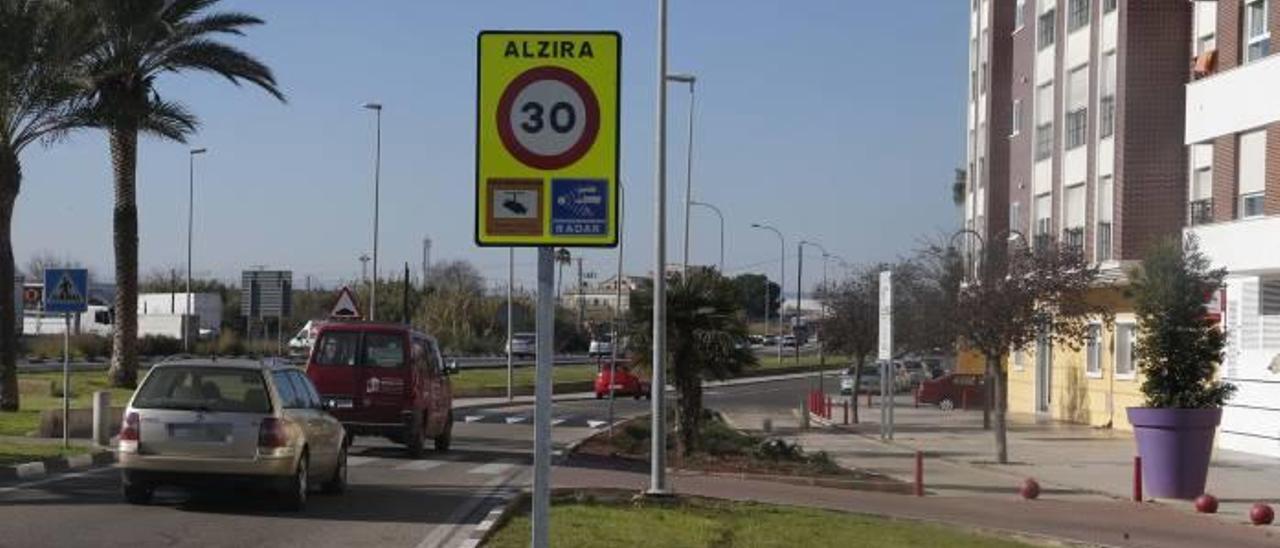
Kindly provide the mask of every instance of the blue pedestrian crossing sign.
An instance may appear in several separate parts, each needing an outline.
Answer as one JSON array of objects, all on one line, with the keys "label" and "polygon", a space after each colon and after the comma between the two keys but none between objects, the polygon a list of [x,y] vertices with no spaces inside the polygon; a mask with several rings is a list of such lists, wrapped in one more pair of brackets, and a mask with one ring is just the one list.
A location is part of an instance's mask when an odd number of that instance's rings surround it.
[{"label": "blue pedestrian crossing sign", "polygon": [[86,269],[45,269],[44,274],[44,311],[54,313],[82,313],[87,311],[88,301],[88,278]]}]

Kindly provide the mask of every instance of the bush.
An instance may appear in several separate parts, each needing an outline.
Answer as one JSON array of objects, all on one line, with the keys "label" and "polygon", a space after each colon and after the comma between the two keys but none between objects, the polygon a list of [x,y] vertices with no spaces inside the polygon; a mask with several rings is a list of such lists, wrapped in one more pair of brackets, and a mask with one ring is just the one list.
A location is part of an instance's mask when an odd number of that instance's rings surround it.
[{"label": "bush", "polygon": [[172,337],[153,335],[148,335],[138,339],[138,354],[142,356],[163,356],[181,353],[183,350],[181,340]]}]

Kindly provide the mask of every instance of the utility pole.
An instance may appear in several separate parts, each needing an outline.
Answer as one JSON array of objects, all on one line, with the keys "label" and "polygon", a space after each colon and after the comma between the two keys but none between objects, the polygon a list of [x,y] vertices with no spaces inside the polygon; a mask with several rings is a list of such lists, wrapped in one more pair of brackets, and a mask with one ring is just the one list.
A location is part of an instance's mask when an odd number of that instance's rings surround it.
[{"label": "utility pole", "polygon": [[430,253],[432,241],[429,237],[423,238],[423,256],[422,263],[423,283],[423,287],[425,290],[428,286],[430,263]]},{"label": "utility pole", "polygon": [[796,286],[797,288],[797,297],[795,309],[795,316],[793,319],[793,328],[794,354],[795,362],[798,366],[800,359],[800,340],[797,334],[796,328],[799,327],[802,316],[801,302],[803,298],[802,286],[803,260],[803,254],[804,242],[802,241],[798,246],[798,255],[797,278]]},{"label": "utility pole", "polygon": [[367,283],[368,280],[367,267],[370,258],[368,254],[363,254],[358,258],[362,265],[361,278],[362,283]]},{"label": "utility pole", "polygon": [[662,496],[669,494],[666,473],[665,369],[667,359],[666,252],[666,199],[666,173],[667,95],[665,81],[667,73],[667,32],[668,0],[658,0],[657,74],[656,137],[655,156],[654,231],[653,336],[651,387],[651,435],[650,484],[646,492],[651,495]]},{"label": "utility pole", "polygon": [[361,107],[375,112],[376,124],[374,175],[373,240],[373,277],[371,286],[369,308],[369,321],[376,321],[378,270],[379,232],[380,184],[381,150],[381,121],[382,105],[378,103],[366,103]]},{"label": "utility pole", "polygon": [[584,325],[585,317],[585,301],[583,298],[583,257],[577,257],[577,294],[576,298],[578,306],[578,327],[580,328]]}]

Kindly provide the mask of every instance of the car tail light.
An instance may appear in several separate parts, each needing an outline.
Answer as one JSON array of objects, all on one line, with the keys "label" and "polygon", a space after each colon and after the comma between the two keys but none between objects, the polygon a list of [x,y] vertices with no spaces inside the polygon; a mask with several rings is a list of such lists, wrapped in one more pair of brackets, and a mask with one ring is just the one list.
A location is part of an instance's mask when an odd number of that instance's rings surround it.
[{"label": "car tail light", "polygon": [[262,448],[272,449],[285,447],[287,444],[287,436],[284,423],[280,419],[269,417],[262,420],[259,433],[258,446]]},{"label": "car tail light", "polygon": [[124,418],[118,440],[125,441],[136,442],[140,441],[140,418],[137,412],[130,412]]}]

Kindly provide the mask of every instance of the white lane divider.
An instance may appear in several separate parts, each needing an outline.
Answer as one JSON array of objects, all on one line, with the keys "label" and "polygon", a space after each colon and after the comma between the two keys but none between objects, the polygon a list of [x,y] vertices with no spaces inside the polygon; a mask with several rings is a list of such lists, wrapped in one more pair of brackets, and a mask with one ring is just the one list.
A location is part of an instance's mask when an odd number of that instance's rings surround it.
[{"label": "white lane divider", "polygon": [[505,418],[506,424],[514,424],[524,422],[527,420],[527,417],[521,416],[509,416]]},{"label": "white lane divider", "polygon": [[[491,498],[499,494],[503,485],[509,483],[519,474],[518,470],[505,475],[496,475],[492,477],[483,484],[476,494],[457,506],[448,518],[441,524],[434,527],[424,539],[419,543],[418,548],[437,548],[441,546],[447,546],[450,539],[465,526],[463,522],[483,504]],[[479,543],[471,543],[468,539],[463,542],[463,546],[474,546]]]},{"label": "white lane divider", "polygon": [[588,420],[587,423],[589,428],[596,429],[608,424],[607,421],[595,420]]},{"label": "white lane divider", "polygon": [[551,421],[551,425],[553,426],[557,426],[567,421],[567,419],[561,418],[556,418]]},{"label": "white lane divider", "polygon": [[395,466],[394,469],[401,470],[424,471],[446,464],[449,461],[433,460],[416,460]]},{"label": "white lane divider", "polygon": [[466,415],[464,418],[465,423],[469,423],[476,422],[481,420],[485,417],[482,415]]},{"label": "white lane divider", "polygon": [[513,467],[513,464],[509,462],[498,461],[481,465],[468,470],[468,474],[496,475],[504,472]]}]

